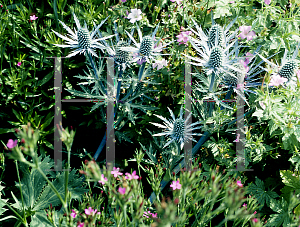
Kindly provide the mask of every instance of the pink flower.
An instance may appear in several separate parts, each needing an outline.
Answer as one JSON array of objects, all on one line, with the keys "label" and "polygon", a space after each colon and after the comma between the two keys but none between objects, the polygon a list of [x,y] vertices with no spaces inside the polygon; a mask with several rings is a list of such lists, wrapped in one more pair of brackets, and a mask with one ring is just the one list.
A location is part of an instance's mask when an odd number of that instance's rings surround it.
[{"label": "pink flower", "polygon": [[72,208],[72,213],[69,215],[73,218],[77,217],[76,216],[76,213]]},{"label": "pink flower", "polygon": [[34,14],[33,16],[30,16],[30,20],[33,21],[37,19],[38,17],[37,18]]},{"label": "pink flower", "polygon": [[255,218],[251,220],[255,223],[259,222],[258,221],[258,220],[259,219]]},{"label": "pink flower", "polygon": [[288,79],[280,76],[281,75],[276,74],[278,75],[273,75],[271,78],[271,80],[269,84],[269,86],[274,86],[278,87],[278,86],[283,84],[283,83],[288,81]]},{"label": "pink flower", "polygon": [[179,0],[169,0],[172,2],[177,2],[177,3],[179,6],[182,2]]},{"label": "pink flower", "polygon": [[119,168],[113,167],[113,171],[111,171],[111,174],[114,174],[114,177],[117,177],[119,175],[123,175],[123,173],[119,172]]},{"label": "pink flower", "polygon": [[105,178],[104,175],[103,173],[101,176],[101,180],[97,182],[102,183],[103,186],[107,180],[106,176]]},{"label": "pink flower", "polygon": [[264,1],[266,5],[270,5],[271,1],[272,0],[266,0]]},{"label": "pink flower", "polygon": [[300,81],[300,70],[298,70],[296,74],[299,81]]},{"label": "pink flower", "polygon": [[246,56],[250,56],[245,59],[245,63],[248,65],[250,61],[254,56],[254,55],[249,52],[248,53],[247,51]]},{"label": "pink flower", "polygon": [[243,184],[241,184],[241,181],[237,181],[237,185],[240,187],[243,187]]},{"label": "pink flower", "polygon": [[128,0],[120,0],[124,3]]},{"label": "pink flower", "polygon": [[254,214],[258,213],[256,212],[255,210]]},{"label": "pink flower", "polygon": [[125,173],[126,176],[125,179],[130,179],[128,180],[137,179],[140,177],[136,175],[136,171],[133,171],[132,175],[128,174],[130,173]]},{"label": "pink flower", "polygon": [[240,36],[242,40],[243,39],[247,38],[248,41],[254,39],[252,38],[256,37],[256,35],[254,31],[251,31],[250,33],[251,27],[252,26],[240,26],[239,29],[241,32],[238,36],[239,38]]},{"label": "pink flower", "polygon": [[22,63],[21,62],[17,62],[19,63],[16,65],[20,67]]},{"label": "pink flower", "polygon": [[237,134],[237,139],[232,142],[239,142],[240,134]]},{"label": "pink flower", "polygon": [[17,146],[18,140],[12,141],[14,140],[10,139],[9,140],[7,144],[7,146],[10,150],[11,149],[16,146]]},{"label": "pink flower", "polygon": [[152,213],[152,217],[155,218],[157,218],[157,213],[155,214]]},{"label": "pink flower", "polygon": [[148,218],[150,217],[148,216],[147,215],[153,214],[149,211],[147,212],[145,211],[143,215],[144,216]]},{"label": "pink flower", "polygon": [[122,188],[120,186],[118,190],[120,194],[124,195],[126,191],[126,188]]},{"label": "pink flower", "polygon": [[171,185],[169,186],[173,188],[174,189],[172,190],[181,189],[181,183],[180,185],[179,180],[175,181],[173,181]]},{"label": "pink flower", "polygon": [[191,31],[185,31],[187,32],[182,32],[178,35],[176,37],[178,38],[177,42],[178,40],[179,44],[186,44],[188,40],[188,36],[192,34],[192,33]]},{"label": "pink flower", "polygon": [[84,227],[84,223],[81,223],[81,221],[77,227]]},{"label": "pink flower", "polygon": [[90,207],[87,209],[85,209],[85,214],[88,215],[92,215],[92,216],[98,211],[96,210],[98,209],[94,210]]},{"label": "pink flower", "polygon": [[230,4],[235,3],[235,1],[231,1],[228,3],[232,3]]},{"label": "pink flower", "polygon": [[247,208],[247,204],[245,203],[242,205]]},{"label": "pink flower", "polygon": [[259,103],[263,110],[264,108],[264,111],[266,107],[265,104],[261,101],[259,101]]},{"label": "pink flower", "polygon": [[160,60],[162,61],[156,60],[155,63],[152,64],[153,68],[154,69],[157,65],[157,70],[161,69],[162,68],[164,67],[162,66],[167,66],[167,61],[164,59]]}]

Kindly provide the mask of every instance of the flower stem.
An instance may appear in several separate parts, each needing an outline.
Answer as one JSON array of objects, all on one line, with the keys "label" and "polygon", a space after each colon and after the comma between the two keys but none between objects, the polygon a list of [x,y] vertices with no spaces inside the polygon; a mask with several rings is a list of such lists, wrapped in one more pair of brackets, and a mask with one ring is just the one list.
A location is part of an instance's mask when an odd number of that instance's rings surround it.
[{"label": "flower stem", "polygon": [[[106,143],[107,132],[105,132],[105,134],[93,158],[94,158],[96,161],[98,157],[101,153]],[[121,84],[121,80],[118,81],[117,91],[116,102],[114,108],[114,114],[115,116],[113,117],[117,117],[117,107],[119,99],[120,93]],[[122,77],[123,71],[124,70],[120,69],[119,74],[119,79]],[[111,114],[110,119],[108,122],[111,122],[113,115],[112,116]],[[108,134],[110,131],[109,129],[109,131]]]},{"label": "flower stem", "polygon": [[[95,75],[97,80],[99,79],[98,76],[98,75],[94,62],[90,53],[87,53],[87,54],[89,58],[89,60],[91,64]],[[103,92],[107,94],[107,92],[104,87],[101,81],[99,81],[99,83],[101,87],[101,88],[103,91]]]},{"label": "flower stem", "polygon": [[[231,86],[227,93],[225,97],[225,101],[226,100],[230,99],[232,92],[233,94],[233,89]],[[220,110],[223,110],[225,108],[222,106],[221,105]]]}]

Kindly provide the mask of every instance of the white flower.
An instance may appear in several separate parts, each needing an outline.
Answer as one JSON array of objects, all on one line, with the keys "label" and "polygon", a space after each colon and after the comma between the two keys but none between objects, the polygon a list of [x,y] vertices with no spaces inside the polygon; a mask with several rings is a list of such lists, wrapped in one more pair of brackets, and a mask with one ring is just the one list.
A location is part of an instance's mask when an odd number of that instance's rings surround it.
[{"label": "white flower", "polygon": [[184,143],[185,143],[189,140],[193,140],[191,141],[198,142],[192,138],[192,134],[193,135],[201,136],[203,134],[195,133],[191,133],[191,131],[197,129],[199,129],[203,126],[199,126],[195,128],[191,128],[194,126],[200,124],[200,122],[196,122],[189,125],[186,124],[191,116],[191,112],[185,121],[182,117],[183,111],[183,110],[181,105],[180,113],[180,117],[176,119],[172,111],[167,107],[170,113],[173,120],[168,121],[167,119],[161,116],[154,114],[156,116],[162,120],[164,121],[164,125],[159,124],[150,122],[152,124],[158,127],[167,129],[162,133],[155,134],[152,136],[159,136],[168,135],[172,138],[171,139],[163,148],[164,148],[174,141],[181,144],[181,149],[183,149]]},{"label": "white flower", "polygon": [[94,50],[95,49],[97,48],[102,49],[106,49],[106,47],[101,44],[100,44],[96,41],[104,40],[112,37],[115,35],[113,35],[98,39],[93,39],[96,34],[97,31],[108,18],[108,17],[98,25],[96,29],[94,29],[91,33],[88,31],[86,23],[84,27],[81,27],[81,26],[75,14],[73,14],[76,25],[78,30],[74,30],[74,32],[60,20],[59,21],[62,25],[68,32],[70,37],[64,36],[52,30],[56,35],[62,39],[67,41],[68,45],[53,44],[56,46],[65,48],[66,47],[70,47],[77,50],[75,50],[66,57],[70,57],[74,56],[79,53],[79,54],[86,53],[92,54],[93,56],[98,57]]},{"label": "white flower", "polygon": [[132,23],[136,23],[134,22],[138,21],[142,19],[141,13],[142,13],[140,9],[131,9],[131,13],[129,14],[127,18],[130,19],[131,24]]},{"label": "white flower", "polygon": [[167,66],[167,61],[164,59],[160,60],[156,60],[156,62],[152,64],[153,68],[154,69],[157,65],[157,70],[161,69],[162,68],[164,67],[162,66]]}]

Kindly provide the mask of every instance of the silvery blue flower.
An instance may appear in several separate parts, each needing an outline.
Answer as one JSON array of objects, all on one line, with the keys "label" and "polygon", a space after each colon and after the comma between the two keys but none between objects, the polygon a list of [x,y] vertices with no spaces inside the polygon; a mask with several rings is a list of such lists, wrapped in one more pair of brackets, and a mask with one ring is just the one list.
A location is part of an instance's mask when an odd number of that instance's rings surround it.
[{"label": "silvery blue flower", "polygon": [[175,41],[173,41],[163,46],[157,46],[158,42],[162,39],[160,38],[154,43],[155,36],[157,32],[159,25],[159,23],[151,36],[143,36],[141,31],[138,25],[136,23],[140,43],[136,43],[138,42],[133,38],[133,36],[126,31],[125,31],[130,38],[132,40],[136,47],[122,47],[119,49],[126,51],[130,51],[128,52],[136,53],[138,56],[131,62],[143,61],[141,62],[146,61],[149,63],[149,59],[154,59],[153,55],[154,56],[163,55],[170,55],[168,54],[161,54],[157,52],[159,52],[164,49],[166,48],[163,48],[174,42]]},{"label": "silvery blue flower", "polygon": [[87,26],[85,21],[85,27],[81,27],[81,26],[75,14],[73,14],[74,19],[78,30],[74,30],[74,32],[60,20],[59,21],[62,25],[68,32],[70,37],[64,36],[52,30],[56,35],[62,39],[67,41],[68,45],[53,44],[59,47],[64,47],[62,48],[69,47],[76,49],[66,57],[70,57],[74,56],[79,53],[79,54],[86,53],[92,54],[93,56],[98,57],[94,50],[94,49],[98,48],[101,49],[105,49],[106,47],[98,43],[98,41],[107,39],[112,37],[115,35],[113,35],[98,39],[94,39],[94,35],[95,36],[97,31],[103,24],[108,18],[108,17],[99,25],[91,32],[88,31]]},{"label": "silvery blue flower", "polygon": [[[122,50],[121,47],[129,47],[131,40],[126,41],[120,40],[119,35],[119,34],[117,31],[117,27],[116,22],[114,22],[115,32],[114,30],[117,43],[113,43],[112,40],[110,40],[111,44],[110,46],[105,40],[100,41],[106,46],[106,50],[109,56],[114,58],[114,60],[118,65],[122,65],[122,66],[123,72],[128,65],[129,67],[132,60],[132,55],[127,51]],[[98,30],[98,33],[99,37],[102,37],[102,35]],[[134,27],[131,31],[131,35],[133,35],[134,29]]]},{"label": "silvery blue flower", "polygon": [[187,123],[190,117],[191,117],[191,112],[188,116],[186,120],[184,120],[182,115],[183,111],[182,107],[181,105],[180,113],[180,117],[176,119],[172,111],[169,107],[167,107],[171,115],[172,119],[168,121],[167,119],[161,116],[154,114],[156,116],[162,120],[164,121],[164,125],[159,124],[150,122],[152,124],[158,127],[166,129],[165,130],[165,132],[152,135],[155,136],[162,136],[166,135],[170,137],[171,139],[168,143],[167,142],[163,148],[164,148],[174,141],[181,144],[180,145],[181,149],[183,149],[184,143],[185,143],[189,140],[191,140],[195,142],[198,142],[192,138],[192,134],[193,135],[201,136],[203,134],[195,133],[191,133],[191,131],[197,129],[199,129],[203,126],[195,127],[197,128],[192,128],[192,127],[201,123],[197,122],[187,125]]},{"label": "silvery blue flower", "polygon": [[[287,58],[288,51],[289,50],[285,49],[284,55],[281,61],[281,65],[279,66],[276,60],[276,64],[273,63],[268,60],[260,55],[259,55],[270,67],[271,65],[271,76],[273,75],[277,75],[277,74],[284,78],[288,79],[287,86],[293,87],[296,86],[296,80],[297,82],[296,73],[297,69],[298,71],[298,66],[299,60],[296,59],[298,52],[300,44],[300,42],[299,42],[291,58]],[[266,71],[270,71],[267,69],[262,67],[260,67]]]}]

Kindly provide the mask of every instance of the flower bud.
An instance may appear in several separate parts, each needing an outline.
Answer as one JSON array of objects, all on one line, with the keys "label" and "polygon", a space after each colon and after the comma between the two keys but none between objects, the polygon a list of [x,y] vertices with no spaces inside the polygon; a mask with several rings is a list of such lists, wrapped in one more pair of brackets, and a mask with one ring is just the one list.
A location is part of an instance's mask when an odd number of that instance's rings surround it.
[{"label": "flower bud", "polygon": [[174,200],[174,204],[177,205],[179,202],[179,198],[177,198]]}]

